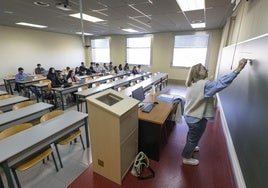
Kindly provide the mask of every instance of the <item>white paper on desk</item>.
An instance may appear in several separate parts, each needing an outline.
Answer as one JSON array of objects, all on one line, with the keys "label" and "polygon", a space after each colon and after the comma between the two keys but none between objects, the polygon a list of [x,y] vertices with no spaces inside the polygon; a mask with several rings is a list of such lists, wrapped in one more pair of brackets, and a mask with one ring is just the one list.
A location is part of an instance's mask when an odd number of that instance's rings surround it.
[{"label": "white paper on desk", "polygon": [[172,103],[173,103],[174,97],[173,95],[161,94],[158,96],[157,96],[156,100],[161,101]]}]

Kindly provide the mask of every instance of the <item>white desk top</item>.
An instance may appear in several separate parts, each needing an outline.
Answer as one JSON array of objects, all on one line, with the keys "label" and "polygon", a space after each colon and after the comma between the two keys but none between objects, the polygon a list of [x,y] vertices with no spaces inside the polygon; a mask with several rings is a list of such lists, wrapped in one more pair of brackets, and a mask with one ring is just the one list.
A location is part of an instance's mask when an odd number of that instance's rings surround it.
[{"label": "white desk top", "polygon": [[0,91],[0,95],[6,95],[8,93],[5,91]]},{"label": "white desk top", "polygon": [[75,94],[80,96],[82,97],[86,97],[97,93],[103,91],[107,89],[112,88],[119,85],[132,80],[137,79],[142,77],[142,75],[133,75],[135,76],[130,76],[126,78],[121,79],[116,81],[110,82],[112,83],[103,84],[99,86],[93,88],[89,88],[89,89],[77,92]]},{"label": "white desk top", "polygon": [[27,106],[23,108],[18,109],[13,111],[6,112],[2,114],[0,114],[0,129],[1,131],[1,126],[8,123],[12,121],[16,121],[16,120],[30,115],[50,108],[54,106],[53,105],[46,103],[45,103],[42,102]]},{"label": "white desk top", "polygon": [[43,78],[35,78],[31,80],[27,80],[17,81],[15,82],[22,84],[30,83],[37,82],[41,80],[48,79],[45,77],[41,77]]},{"label": "white desk top", "polygon": [[60,132],[65,129],[67,129],[79,121],[82,120],[88,116],[87,114],[81,112],[75,111],[68,111],[63,114],[43,123],[39,124],[28,129],[11,136],[6,138],[2,140],[0,140],[0,149],[1,153],[0,158],[0,163],[5,161],[14,156],[38,144],[47,139],[52,139],[54,135]]},{"label": "white desk top", "polygon": [[141,86],[144,88],[146,88],[151,85],[163,78],[167,77],[167,73],[162,73],[155,75],[150,78],[147,79],[133,86],[128,87],[120,92],[124,94],[126,94],[124,95],[130,96],[132,95],[132,91],[136,89]]},{"label": "white desk top", "polygon": [[0,101],[0,107],[2,107],[10,105],[21,102],[29,100],[29,98],[20,96],[16,96],[14,97],[1,100]]}]

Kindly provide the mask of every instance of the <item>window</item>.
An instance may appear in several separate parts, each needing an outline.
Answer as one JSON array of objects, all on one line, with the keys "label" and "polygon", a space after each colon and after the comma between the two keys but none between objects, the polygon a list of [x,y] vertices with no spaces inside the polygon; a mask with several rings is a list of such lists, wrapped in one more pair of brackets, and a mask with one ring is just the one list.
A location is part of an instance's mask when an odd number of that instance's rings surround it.
[{"label": "window", "polygon": [[106,63],[110,62],[110,51],[109,38],[104,38],[106,39],[93,39],[91,40],[92,58],[92,62],[97,62]]},{"label": "window", "polygon": [[135,64],[135,65],[139,64],[144,65],[150,65],[151,57],[151,38],[150,36],[148,37],[143,37],[127,38],[127,59],[127,63],[131,64]]},{"label": "window", "polygon": [[172,67],[173,66],[186,67],[190,67],[198,63],[205,65],[206,60],[207,50],[209,35],[207,34],[200,34],[198,35],[179,35],[175,36],[173,59]]}]

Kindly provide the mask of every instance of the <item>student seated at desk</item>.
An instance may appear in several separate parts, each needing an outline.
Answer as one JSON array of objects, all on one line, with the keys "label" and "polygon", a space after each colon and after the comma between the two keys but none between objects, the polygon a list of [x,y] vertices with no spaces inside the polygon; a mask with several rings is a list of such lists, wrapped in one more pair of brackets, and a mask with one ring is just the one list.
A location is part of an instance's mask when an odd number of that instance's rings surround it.
[{"label": "student seated at desk", "polygon": [[[24,81],[25,78],[29,77],[29,75],[25,73],[24,74],[24,69],[21,67],[19,67],[18,70],[18,74],[16,74],[15,79],[17,81]],[[16,83],[15,86],[15,91],[21,92],[22,91],[26,92],[23,94],[25,95],[29,95],[31,94],[27,92],[26,89],[27,88],[24,88],[20,87],[18,83]],[[31,92],[37,94],[38,96],[41,95],[37,92],[35,90],[31,85],[30,87],[28,87]]]},{"label": "student seated at desk", "polygon": [[75,75],[81,76],[84,75],[83,72],[80,71],[79,67],[75,67]]},{"label": "student seated at desk", "polygon": [[35,74],[44,74],[45,72],[45,70],[42,66],[41,68],[41,64],[37,64],[37,68],[36,66],[34,73],[35,71]]},{"label": "student seated at desk", "polygon": [[70,83],[78,83],[78,82],[80,79],[76,76],[74,71],[72,70],[70,70],[66,78],[69,84]]},{"label": "student seated at desk", "polygon": [[132,72],[133,75],[139,74],[137,70],[137,68],[138,67],[134,66]]},{"label": "student seated at desk", "polygon": [[24,74],[24,69],[21,67],[19,67],[18,70],[18,72],[15,76],[15,80],[18,81],[22,81],[27,77],[29,76],[25,73]]},{"label": "student seated at desk", "polygon": [[47,77],[47,79],[51,80],[51,87],[54,88],[58,87],[62,87],[63,83],[62,84],[60,80],[59,80],[55,70],[53,67],[50,67],[49,70]]}]

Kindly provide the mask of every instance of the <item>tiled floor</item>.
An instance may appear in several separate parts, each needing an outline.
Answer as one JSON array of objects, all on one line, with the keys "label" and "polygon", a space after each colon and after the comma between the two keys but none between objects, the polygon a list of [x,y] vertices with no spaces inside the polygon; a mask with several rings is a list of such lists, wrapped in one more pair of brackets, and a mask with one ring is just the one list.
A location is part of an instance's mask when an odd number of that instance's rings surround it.
[{"label": "tiled floor", "polygon": [[[78,138],[78,142],[72,145],[59,146],[59,150],[62,157],[63,168],[56,172],[53,162],[51,160],[45,164],[39,164],[23,173],[18,172],[18,176],[20,180],[22,187],[29,188],[64,188],[71,184],[71,188],[78,187],[86,187],[103,188],[120,187],[108,181],[107,186],[98,186],[98,182],[89,184],[85,181],[91,180],[95,181],[94,176],[86,177],[88,173],[92,173],[91,159],[90,148],[84,151]],[[187,129],[184,124],[184,128],[180,129],[179,134],[181,135],[180,142],[178,142],[172,138],[168,141],[175,147],[170,149],[174,154],[175,158],[166,160],[176,160],[176,168],[169,166],[174,164],[170,163],[152,163],[156,169],[162,168],[161,176],[159,176],[160,170],[158,173],[158,179],[165,179],[163,185],[156,182],[150,183],[145,183],[134,184],[131,186],[132,181],[137,181],[135,178],[127,176],[125,186],[122,187],[136,187],[154,187],[165,188],[163,187],[177,188],[177,182],[184,181],[182,188],[187,187],[205,187],[189,183],[190,186],[186,185],[189,178],[189,181],[194,181],[193,172],[196,179],[208,178],[209,182],[217,181],[220,176],[219,174],[217,178],[210,176],[219,172],[209,172],[207,177],[199,170],[192,171],[192,168],[182,167],[180,165],[180,154],[178,148],[182,149]],[[186,87],[169,84],[167,88],[174,88],[175,94],[184,96]],[[73,107],[66,110],[72,109],[76,110],[76,106]],[[77,180],[76,178],[81,174],[83,174]],[[209,165],[209,161],[203,164]],[[168,149],[164,152],[170,152]],[[218,163],[214,161],[213,165]],[[232,178],[230,178],[231,183],[232,185]],[[72,184],[71,183],[76,179],[76,181]],[[100,178],[100,182],[104,180]],[[202,167],[207,169],[207,166]],[[183,168],[180,171],[179,168]],[[172,175],[173,171],[175,175]],[[96,186],[92,186],[94,183]],[[208,169],[211,170],[210,166]],[[83,135],[85,139],[84,133]]]}]

